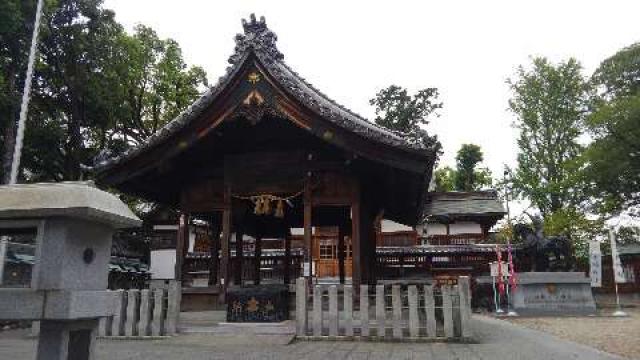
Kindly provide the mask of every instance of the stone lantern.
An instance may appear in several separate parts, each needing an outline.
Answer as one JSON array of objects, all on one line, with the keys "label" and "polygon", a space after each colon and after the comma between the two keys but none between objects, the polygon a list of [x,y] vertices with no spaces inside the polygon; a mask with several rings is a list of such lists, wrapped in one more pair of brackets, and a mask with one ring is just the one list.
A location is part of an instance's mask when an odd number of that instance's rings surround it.
[{"label": "stone lantern", "polygon": [[[106,290],[108,283],[108,266],[110,258],[112,235],[116,229],[136,227],[142,223],[127,206],[114,195],[98,189],[90,182],[67,182],[63,183],[27,184],[0,186],[0,234],[31,231],[33,235],[33,265],[30,272],[30,281],[20,288],[8,287],[5,283],[0,289],[0,320],[37,320],[41,322],[37,359],[91,359],[99,318],[110,315],[113,310],[113,296]],[[3,267],[7,252],[5,235],[5,247],[1,254],[0,267]]]}]

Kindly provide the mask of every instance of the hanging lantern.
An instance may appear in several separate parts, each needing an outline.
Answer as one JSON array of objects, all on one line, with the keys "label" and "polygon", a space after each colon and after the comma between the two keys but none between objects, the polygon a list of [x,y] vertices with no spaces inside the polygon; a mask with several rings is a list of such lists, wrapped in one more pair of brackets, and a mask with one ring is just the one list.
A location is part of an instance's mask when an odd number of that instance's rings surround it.
[{"label": "hanging lantern", "polygon": [[267,195],[265,195],[263,201],[263,214],[267,215],[271,213],[271,200],[269,196]]},{"label": "hanging lantern", "polygon": [[262,213],[262,202],[260,197],[256,197],[255,200],[254,214],[259,215]]},{"label": "hanging lantern", "polygon": [[279,199],[281,200],[278,200],[277,205],[274,216],[278,218],[283,218],[284,216],[284,209],[283,200]]}]

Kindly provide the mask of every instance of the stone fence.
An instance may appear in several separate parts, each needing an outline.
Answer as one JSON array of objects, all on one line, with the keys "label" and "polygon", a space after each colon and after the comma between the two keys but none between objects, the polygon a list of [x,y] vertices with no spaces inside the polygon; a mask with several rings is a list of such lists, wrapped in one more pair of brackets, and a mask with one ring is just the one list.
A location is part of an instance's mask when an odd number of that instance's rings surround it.
[{"label": "stone fence", "polygon": [[311,294],[309,294],[306,279],[298,278],[296,284],[296,330],[298,339],[323,339],[358,338],[380,340],[457,340],[461,341],[468,340],[472,335],[470,325],[471,317],[469,277],[459,277],[458,285],[441,287],[409,285],[379,285],[372,287],[365,285],[360,286],[359,293],[355,294],[351,285],[315,285]]},{"label": "stone fence", "polygon": [[180,308],[180,286],[178,282],[172,281],[167,286],[149,289],[117,290],[112,291],[114,295],[114,307],[112,316],[100,318],[98,332],[99,336],[116,336],[137,337],[160,336],[170,336],[176,334]]}]

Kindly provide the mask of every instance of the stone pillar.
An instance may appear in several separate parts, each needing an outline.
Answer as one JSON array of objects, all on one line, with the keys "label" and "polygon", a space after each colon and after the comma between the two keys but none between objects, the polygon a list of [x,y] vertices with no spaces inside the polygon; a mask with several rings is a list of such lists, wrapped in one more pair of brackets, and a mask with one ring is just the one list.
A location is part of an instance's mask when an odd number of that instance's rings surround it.
[{"label": "stone pillar", "polygon": [[40,334],[38,343],[36,360],[59,360],[82,359],[93,359],[94,355],[95,339],[97,335],[98,319],[92,319],[92,320],[76,321],[71,322],[67,321],[42,321],[40,329]]}]

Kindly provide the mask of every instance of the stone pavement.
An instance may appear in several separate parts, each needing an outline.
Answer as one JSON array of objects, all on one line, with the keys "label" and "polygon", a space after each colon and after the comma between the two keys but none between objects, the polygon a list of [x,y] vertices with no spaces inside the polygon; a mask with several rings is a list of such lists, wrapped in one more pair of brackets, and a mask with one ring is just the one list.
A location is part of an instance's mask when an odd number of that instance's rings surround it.
[{"label": "stone pavement", "polygon": [[[503,321],[477,315],[474,324],[477,342],[472,344],[436,343],[384,343],[362,342],[297,342],[287,345],[280,335],[255,335],[248,333],[244,336],[219,334],[187,334],[164,340],[147,340],[135,341],[113,340],[99,340],[96,351],[98,360],[120,360],[133,359],[148,360],[169,359],[173,360],[236,359],[315,359],[328,360],[351,359],[436,359],[539,360],[570,359],[590,360],[601,359],[621,359],[585,346],[559,339],[544,333],[523,328]],[[34,359],[36,341],[24,338],[24,333],[12,331],[0,335],[0,359],[5,360]]]}]

